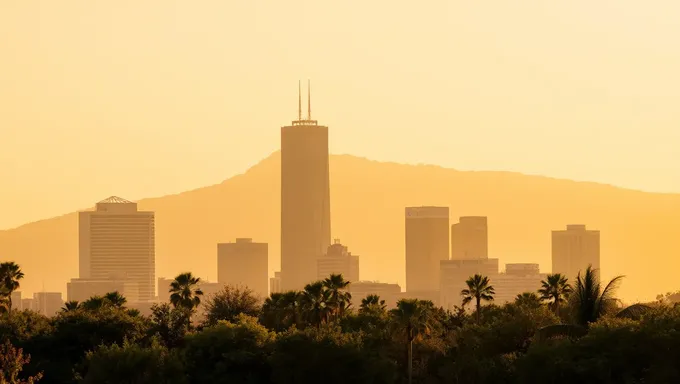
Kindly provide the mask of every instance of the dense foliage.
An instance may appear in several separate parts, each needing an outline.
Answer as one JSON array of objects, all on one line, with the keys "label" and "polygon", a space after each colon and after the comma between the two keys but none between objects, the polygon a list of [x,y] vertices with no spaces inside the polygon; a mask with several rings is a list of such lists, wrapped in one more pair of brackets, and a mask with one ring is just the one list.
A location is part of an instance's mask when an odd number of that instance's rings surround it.
[{"label": "dense foliage", "polygon": [[[126,300],[116,291],[78,303],[66,303],[62,311],[51,319],[30,311],[12,310],[5,297],[17,287],[22,275],[18,266],[8,264],[0,278],[0,300],[5,306],[0,321],[0,383],[149,383],[172,384],[214,383],[550,383],[680,383],[680,308],[661,303],[620,308],[613,296],[619,279],[601,285],[594,270],[587,269],[572,288],[561,275],[548,277],[539,291],[519,294],[513,303],[481,305],[494,299],[493,281],[484,276],[472,276],[461,294],[461,304],[475,304],[448,312],[427,301],[404,299],[390,310],[377,294],[361,298],[359,308],[352,308],[346,282],[339,274],[308,285],[300,292],[275,293],[261,302],[246,288],[229,287],[201,304],[197,279],[187,273],[179,276],[171,289],[175,297],[171,303],[154,305],[148,318],[126,307]],[[204,321],[196,321],[196,306],[206,304]]]}]

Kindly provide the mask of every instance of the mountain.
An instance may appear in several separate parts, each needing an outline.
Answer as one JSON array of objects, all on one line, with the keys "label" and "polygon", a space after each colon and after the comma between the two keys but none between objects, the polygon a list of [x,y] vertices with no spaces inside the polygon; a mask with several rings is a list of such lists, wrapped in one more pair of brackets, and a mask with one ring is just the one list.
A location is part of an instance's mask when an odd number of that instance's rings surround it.
[{"label": "mountain", "polygon": [[[551,271],[551,229],[564,229],[567,224],[586,224],[588,228],[601,230],[602,273],[605,278],[620,274],[626,275],[619,294],[628,301],[653,298],[657,293],[680,289],[676,272],[680,266],[680,195],[639,192],[605,185],[502,172],[467,172],[427,165],[406,165],[373,161],[348,155],[332,155],[330,159],[332,235],[360,256],[361,279],[404,283],[404,206],[443,205],[450,207],[452,222],[463,215],[484,215],[489,217],[490,257],[499,257],[501,265],[510,262],[539,262],[543,271]],[[140,209],[156,211],[157,248],[156,253],[157,276],[171,277],[181,271],[190,270],[202,277],[216,280],[216,243],[232,241],[239,236],[270,243],[270,274],[279,267],[280,213],[280,153],[276,152],[247,171],[219,184],[173,195],[138,201]],[[0,260],[14,260],[21,265],[26,275],[22,285],[25,292],[40,291],[44,285],[48,290],[65,290],[66,282],[78,274],[77,213],[70,213],[63,216],[32,223],[13,229],[0,232]]]}]

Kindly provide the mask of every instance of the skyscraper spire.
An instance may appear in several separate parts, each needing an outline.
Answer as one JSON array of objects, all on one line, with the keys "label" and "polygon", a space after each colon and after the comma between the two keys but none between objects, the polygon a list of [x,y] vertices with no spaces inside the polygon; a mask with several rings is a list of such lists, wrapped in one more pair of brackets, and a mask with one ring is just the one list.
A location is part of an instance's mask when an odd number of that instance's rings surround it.
[{"label": "skyscraper spire", "polygon": [[308,81],[308,116],[307,120],[310,120],[311,122],[311,86],[309,78]]},{"label": "skyscraper spire", "polygon": [[298,117],[298,121],[300,121],[302,120],[301,109],[301,82],[299,79],[299,87],[298,91],[299,97],[299,102]]}]

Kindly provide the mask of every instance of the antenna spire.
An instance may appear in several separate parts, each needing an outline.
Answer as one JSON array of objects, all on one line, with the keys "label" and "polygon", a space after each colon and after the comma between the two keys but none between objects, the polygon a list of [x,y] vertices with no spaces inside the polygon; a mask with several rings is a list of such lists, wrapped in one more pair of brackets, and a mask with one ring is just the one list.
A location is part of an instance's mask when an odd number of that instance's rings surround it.
[{"label": "antenna spire", "polygon": [[298,121],[300,121],[302,120],[301,103],[301,82],[299,79],[299,90],[298,88],[299,100],[298,117]]},{"label": "antenna spire", "polygon": [[311,122],[311,84],[309,78],[308,81],[308,116],[307,120],[310,120]]}]

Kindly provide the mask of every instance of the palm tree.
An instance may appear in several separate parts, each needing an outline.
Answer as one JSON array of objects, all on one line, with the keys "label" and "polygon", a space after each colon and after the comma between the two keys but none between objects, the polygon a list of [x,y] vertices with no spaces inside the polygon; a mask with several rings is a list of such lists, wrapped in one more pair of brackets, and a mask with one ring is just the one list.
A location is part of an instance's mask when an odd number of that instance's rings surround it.
[{"label": "palm tree", "polygon": [[103,297],[98,295],[94,295],[80,304],[80,308],[81,308],[87,311],[98,311],[107,305],[107,301]]},{"label": "palm tree", "polygon": [[75,311],[80,308],[80,304],[78,301],[74,300],[70,301],[66,301],[62,309],[63,312],[70,312]]},{"label": "palm tree", "polygon": [[325,288],[322,280],[306,285],[300,296],[301,308],[303,316],[307,321],[309,323],[318,326],[322,323],[326,322],[331,308],[329,308],[330,295],[330,291]]},{"label": "palm tree", "polygon": [[373,294],[368,294],[362,301],[359,310],[360,313],[371,312],[369,311],[385,312],[386,308],[385,300],[381,300],[379,295]]},{"label": "palm tree", "polygon": [[413,342],[420,339],[422,335],[430,333],[432,321],[432,312],[430,306],[426,305],[418,299],[403,299],[397,302],[397,307],[389,311],[393,327],[397,330],[405,333],[407,341],[408,355],[408,383],[412,384],[413,352]]},{"label": "palm tree", "polygon": [[341,274],[332,274],[323,281],[323,286],[328,292],[329,299],[328,303],[331,308],[332,315],[334,315],[336,319],[342,317],[345,311],[351,304],[351,294],[347,292],[347,288],[351,282],[345,280]]},{"label": "palm tree", "polygon": [[515,304],[522,307],[529,308],[537,308],[541,306],[541,299],[536,293],[532,292],[523,292],[525,293],[518,294],[515,299]]},{"label": "palm tree", "polygon": [[477,321],[480,322],[481,302],[482,300],[487,301],[492,301],[495,293],[494,287],[489,284],[490,282],[488,277],[476,274],[465,281],[468,288],[461,291],[461,296],[463,296],[463,300],[462,305],[464,306],[470,303],[474,298],[476,301],[476,313]]},{"label": "palm tree", "polygon": [[263,302],[261,317],[264,325],[271,329],[278,331],[282,331],[288,328],[293,324],[297,324],[300,316],[299,305],[300,293],[295,291],[289,291],[281,293],[273,293]]},{"label": "palm tree", "polygon": [[562,302],[564,302],[572,291],[572,289],[566,277],[558,273],[554,274],[551,274],[547,276],[546,280],[541,281],[542,286],[538,291],[541,299],[552,303],[551,304],[552,308],[556,315],[559,315],[559,308]]},{"label": "palm tree", "polygon": [[[583,274],[578,273],[576,284],[569,298],[569,304],[573,312],[574,324],[561,324],[543,327],[539,331],[537,336],[540,340],[557,336],[574,338],[583,336],[587,333],[589,325],[596,321],[609,311],[616,307],[617,299],[613,297],[615,291],[624,276],[618,276],[609,281],[602,289],[597,271],[589,265]],[[619,312],[616,317],[633,318],[640,315],[647,310],[646,306],[634,305]]]},{"label": "palm tree", "polygon": [[191,272],[185,272],[175,277],[175,279],[171,282],[169,291],[171,304],[176,308],[180,308],[186,310],[189,314],[187,317],[187,327],[191,328],[191,314],[200,303],[203,292],[198,286],[200,282],[200,278],[193,276]]},{"label": "palm tree", "polygon": [[19,280],[23,279],[24,275],[19,266],[19,265],[13,262],[5,262],[0,265],[0,291],[6,299],[8,310],[11,314],[12,304],[11,296],[13,292],[20,288],[20,284]]},{"label": "palm tree", "polygon": [[575,319],[576,324],[586,327],[591,323],[596,321],[609,310],[615,306],[617,301],[613,296],[623,276],[618,276],[610,280],[602,289],[599,279],[598,272],[589,265],[586,269],[584,274],[579,273],[577,279],[572,296]]},{"label": "palm tree", "polygon": [[175,277],[174,281],[171,282],[169,291],[171,304],[176,308],[181,307],[190,310],[194,310],[201,302],[200,296],[204,295],[202,291],[198,286],[200,282],[200,278],[192,276],[191,272],[186,272]]},{"label": "palm tree", "polygon": [[113,292],[106,293],[103,298],[109,302],[107,303],[117,308],[123,308],[126,303],[127,303],[127,299],[117,291],[113,291]]}]

